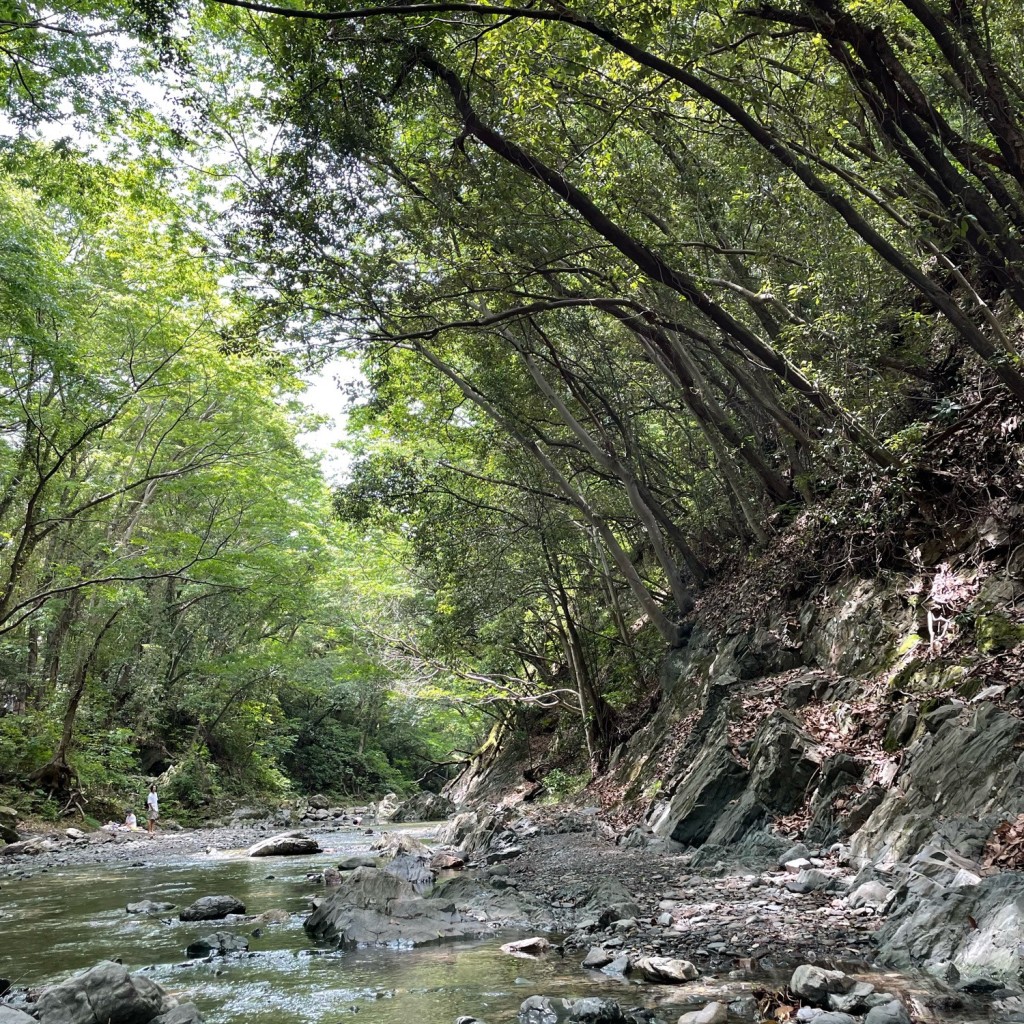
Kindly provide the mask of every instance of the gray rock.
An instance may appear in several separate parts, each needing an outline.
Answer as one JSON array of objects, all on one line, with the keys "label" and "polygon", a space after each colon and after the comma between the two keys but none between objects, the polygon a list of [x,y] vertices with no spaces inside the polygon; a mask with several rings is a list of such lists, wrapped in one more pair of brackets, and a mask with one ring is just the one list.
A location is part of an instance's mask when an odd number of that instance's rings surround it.
[{"label": "gray rock", "polygon": [[784,884],[789,891],[800,894],[804,894],[814,891],[824,891],[836,888],[837,884],[835,879],[821,870],[816,868],[804,869],[794,878],[787,879]]},{"label": "gray rock", "polygon": [[45,990],[34,1005],[39,1024],[147,1024],[165,1010],[165,993],[160,987],[142,975],[131,975],[122,965],[104,961],[80,975]]},{"label": "gray rock", "polygon": [[233,953],[248,952],[249,944],[245,938],[230,932],[220,931],[203,936],[191,942],[187,948],[186,952],[189,957],[194,958],[206,957],[212,955],[224,956]]},{"label": "gray rock", "polygon": [[[982,880],[981,884],[955,889],[945,887],[922,875],[897,890],[897,904],[877,934],[879,959],[896,967],[908,968],[923,962],[952,965],[964,978],[989,977],[1004,985],[1017,986],[1024,965],[1024,877],[1018,872],[1003,872]],[[978,924],[977,928],[968,929],[964,926],[970,917]]]},{"label": "gray rock", "polygon": [[258,842],[249,848],[248,857],[259,857],[314,854],[320,852],[320,847],[317,841],[298,831],[290,831],[273,836]]},{"label": "gray rock", "polygon": [[630,961],[628,955],[622,954],[613,959],[601,968],[602,973],[612,977],[622,977],[629,973],[631,969]]},{"label": "gray rock", "polygon": [[25,1013],[12,1007],[7,1006],[0,1004],[0,1024],[38,1024],[36,1019]]},{"label": "gray rock", "polygon": [[225,918],[230,914],[244,914],[246,910],[245,904],[233,896],[227,895],[202,897],[180,912],[179,919],[183,921],[217,920]]},{"label": "gray rock", "polygon": [[190,1002],[177,1005],[152,1020],[149,1024],[202,1024],[202,1018],[198,1008],[195,1004]]},{"label": "gray rock", "polygon": [[864,1012],[868,1007],[867,999],[875,993],[874,985],[866,982],[857,982],[845,993],[830,993],[826,999],[829,1010],[852,1014],[859,1014]]},{"label": "gray rock", "polygon": [[693,1011],[682,1014],[678,1019],[678,1024],[726,1024],[729,1012],[727,1004],[720,1002],[711,1002],[699,1011]]},{"label": "gray rock", "polygon": [[872,880],[865,882],[854,889],[847,898],[849,907],[856,909],[863,907],[880,908],[886,903],[892,894],[892,890],[880,882]]},{"label": "gray rock", "polygon": [[813,1018],[814,1024],[858,1024],[855,1018],[849,1014],[840,1012],[830,1011],[826,1011],[819,1014]]},{"label": "gray rock", "polygon": [[174,909],[176,905],[172,903],[159,901],[145,900],[127,904],[125,909],[128,914],[148,914],[163,913]]},{"label": "gray rock", "polygon": [[536,957],[547,951],[550,947],[550,942],[546,938],[536,936],[529,938],[515,941],[504,944],[500,947],[501,951],[508,954],[518,956]]},{"label": "gray rock", "polygon": [[309,797],[307,801],[307,806],[315,810],[327,810],[330,806],[330,802],[328,798],[322,794],[316,794]]},{"label": "gray rock", "polygon": [[691,962],[674,958],[659,956],[639,957],[633,964],[634,970],[650,981],[659,983],[678,984],[694,980],[699,976],[699,972]]},{"label": "gray rock", "polygon": [[870,1009],[865,1020],[865,1024],[912,1024],[911,1016],[901,1002],[897,1000],[893,1000],[883,1005],[877,1006]]},{"label": "gray rock", "polygon": [[481,922],[468,919],[456,910],[453,900],[441,898],[426,899],[418,896],[410,883],[378,869],[358,868],[347,876],[339,887],[324,899],[305,922],[304,927],[315,938],[347,945],[389,945],[413,946],[476,936],[483,928]]},{"label": "gray rock", "polygon": [[16,828],[18,820],[18,815],[16,809],[6,806],[0,806],[0,839],[9,844],[17,843],[22,839]]},{"label": "gray rock", "polygon": [[618,1024],[627,1020],[617,1001],[593,997],[574,1000],[569,1007],[568,1020],[585,1024]]},{"label": "gray rock", "polygon": [[374,868],[378,867],[380,863],[380,858],[369,854],[364,854],[350,856],[339,862],[337,866],[340,871],[351,871],[361,867]]},{"label": "gray rock", "polygon": [[614,955],[604,948],[598,947],[591,947],[587,955],[582,962],[581,967],[599,970],[603,968],[614,960]]},{"label": "gray rock", "polygon": [[533,994],[521,1003],[518,1018],[523,1024],[557,1024],[560,1017],[566,1015],[566,1006],[564,1001],[560,1001],[559,1009],[555,1008],[554,1001],[548,997]]},{"label": "gray rock", "polygon": [[803,843],[799,843],[786,850],[778,859],[778,867],[785,867],[791,862],[803,859],[809,858],[810,852],[807,846]]},{"label": "gray rock", "polygon": [[828,970],[811,964],[802,964],[795,969],[789,983],[790,990],[802,1000],[820,1006],[826,1006],[829,994],[843,994],[850,990],[854,981],[841,971]]},{"label": "gray rock", "polygon": [[455,813],[456,807],[452,801],[445,797],[435,793],[423,792],[414,796],[400,804],[391,817],[392,822],[439,821],[449,819]]}]

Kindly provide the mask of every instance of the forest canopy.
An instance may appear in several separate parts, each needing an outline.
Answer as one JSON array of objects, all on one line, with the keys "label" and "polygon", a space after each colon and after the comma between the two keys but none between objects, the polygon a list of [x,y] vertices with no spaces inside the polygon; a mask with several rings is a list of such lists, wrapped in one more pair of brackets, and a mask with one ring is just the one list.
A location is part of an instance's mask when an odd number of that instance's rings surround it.
[{"label": "forest canopy", "polygon": [[[9,125],[2,194],[4,343],[1,625],[9,715],[0,719],[0,742],[20,749],[27,721],[46,721],[18,771],[67,793],[92,762],[75,720],[90,714],[109,748],[191,766],[198,790],[219,765],[269,786],[281,770],[305,788],[380,790],[459,764],[495,721],[512,729],[526,707],[576,723],[564,756],[599,766],[649,698],[664,650],[685,642],[690,614],[708,582],[798,522],[826,531],[842,509],[883,522],[940,487],[934,452],[989,404],[1024,401],[1019,332],[1024,305],[1024,12],[1009,0],[779,0],[456,2],[330,5],[188,0],[90,7],[15,5],[4,24],[4,103]],[[298,444],[300,367],[341,353],[359,360],[363,382],[347,400],[350,474],[331,492]],[[76,128],[78,141],[52,143],[59,119]]]}]

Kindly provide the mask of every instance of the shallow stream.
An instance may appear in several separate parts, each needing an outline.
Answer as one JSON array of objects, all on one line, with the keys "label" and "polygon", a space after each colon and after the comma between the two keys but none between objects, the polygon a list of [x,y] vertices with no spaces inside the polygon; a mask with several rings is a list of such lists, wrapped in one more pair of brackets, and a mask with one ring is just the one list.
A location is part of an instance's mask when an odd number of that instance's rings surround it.
[{"label": "shallow stream", "polygon": [[[341,951],[311,942],[302,927],[311,897],[325,894],[322,885],[305,877],[351,854],[366,851],[366,838],[355,832],[319,836],[324,853],[309,857],[249,859],[240,851],[215,851],[170,862],[146,863],[149,842],[139,843],[139,861],[129,864],[54,867],[0,880],[0,975],[17,988],[60,981],[105,959],[121,959],[130,970],[141,970],[182,999],[198,1003],[208,1024],[319,1024],[338,1021],[342,1014],[358,1012],[365,1024],[448,1024],[465,1013],[496,1021],[513,1019],[521,1001],[531,994],[564,995],[606,994],[637,1005],[639,993],[624,992],[624,982],[581,973],[578,963],[553,956],[537,960],[513,958],[498,951],[501,943],[522,934],[496,933],[493,938],[405,950],[371,948]],[[255,923],[179,922],[176,913],[202,895],[230,894],[244,901],[249,915],[284,909],[290,916],[287,923],[263,926],[260,937],[251,937]],[[218,930],[234,931],[249,938],[250,954],[189,963],[184,955],[187,944],[200,936]],[[178,909],[153,917],[126,914],[125,904],[144,899],[174,903]]]},{"label": "shallow stream", "polygon": [[[249,859],[243,850],[209,852],[147,862],[160,838],[139,842],[136,862],[36,869],[25,862],[27,877],[12,875],[0,879],[0,975],[17,988],[61,981],[106,959],[119,959],[132,971],[141,970],[185,1001],[197,1002],[208,1024],[339,1024],[345,1014],[358,1013],[365,1024],[450,1024],[461,1015],[475,1016],[496,1024],[515,1021],[520,1002],[532,994],[578,998],[595,994],[616,999],[624,1006],[643,1005],[658,1011],[659,1020],[670,1021],[713,998],[734,998],[758,984],[780,989],[788,978],[708,979],[684,987],[643,985],[580,969],[578,956],[519,959],[500,952],[500,944],[523,934],[503,932],[481,940],[409,949],[372,948],[339,950],[311,942],[302,927],[312,897],[324,894],[323,885],[306,877],[352,854],[367,851],[367,837],[355,830],[318,835],[323,852],[315,856]],[[285,924],[263,925],[259,936],[251,936],[257,923],[181,922],[176,913],[201,896],[225,894],[242,899],[250,916],[280,909],[289,915]],[[248,937],[250,953],[189,963],[184,950],[196,938],[223,929]],[[125,904],[145,899],[175,903],[177,909],[154,917],[126,914]],[[879,989],[900,990],[908,999],[916,986],[907,979],[881,972],[867,976]],[[423,827],[399,826],[402,830],[423,834]],[[975,1014],[950,1015],[964,1021]]]}]

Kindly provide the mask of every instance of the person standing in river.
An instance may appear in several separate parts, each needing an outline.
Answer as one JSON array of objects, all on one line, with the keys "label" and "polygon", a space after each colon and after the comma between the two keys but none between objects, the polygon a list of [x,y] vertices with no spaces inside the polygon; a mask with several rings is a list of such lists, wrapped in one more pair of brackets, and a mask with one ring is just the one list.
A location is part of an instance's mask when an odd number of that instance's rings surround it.
[{"label": "person standing in river", "polygon": [[159,811],[158,798],[155,784],[151,784],[146,800],[147,818],[147,830],[150,835],[154,834],[155,826],[157,820],[159,816]]}]

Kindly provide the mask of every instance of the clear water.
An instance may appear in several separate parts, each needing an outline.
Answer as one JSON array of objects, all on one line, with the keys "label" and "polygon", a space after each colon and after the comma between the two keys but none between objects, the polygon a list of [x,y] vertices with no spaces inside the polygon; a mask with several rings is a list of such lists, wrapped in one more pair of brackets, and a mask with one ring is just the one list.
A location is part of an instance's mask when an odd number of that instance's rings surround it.
[{"label": "clear water", "polygon": [[[31,878],[0,878],[0,975],[17,988],[58,982],[105,959],[120,959],[131,971],[141,970],[183,1000],[197,1002],[208,1024],[339,1024],[354,1012],[364,1024],[450,1024],[461,1015],[473,1015],[494,1024],[515,1021],[521,1001],[533,994],[576,998],[597,995],[616,999],[624,1006],[647,1006],[666,1024],[713,999],[732,999],[757,987],[782,988],[790,972],[753,978],[708,978],[683,986],[658,986],[611,978],[579,967],[578,957],[515,958],[500,952],[499,945],[522,934],[497,933],[484,939],[405,950],[378,948],[339,950],[311,942],[302,928],[312,897],[325,894],[323,886],[305,877],[353,853],[367,851],[368,838],[356,830],[318,835],[325,852],[311,857],[248,859],[242,851],[216,851],[153,863],[54,867],[44,871],[25,861]],[[986,1016],[979,1006],[962,1006],[952,1013],[932,1010],[933,988],[925,979],[849,967],[880,990],[899,991],[918,1016],[932,1020],[981,1021]],[[280,909],[288,914],[287,923],[262,926],[262,936],[250,936],[257,923],[180,922],[177,911],[203,895],[238,896],[252,915]],[[220,929],[246,935],[251,952],[204,962],[187,962],[185,948],[196,938]],[[144,899],[175,903],[178,909],[153,917],[127,915],[124,904]],[[138,844],[139,860],[158,847],[159,839]],[[424,827],[399,826],[402,830],[422,834]]]},{"label": "clear water", "polygon": [[[54,867],[25,878],[0,879],[0,975],[18,988],[60,981],[105,959],[119,959],[132,970],[142,970],[181,999],[198,1003],[208,1024],[337,1024],[343,1014],[358,1012],[365,1024],[450,1024],[459,1015],[475,1015],[493,1022],[513,1019],[522,1000],[535,993],[577,997],[602,993],[634,1006],[646,1001],[640,987],[581,970],[576,960],[564,960],[556,954],[536,961],[501,954],[499,944],[522,935],[496,934],[485,939],[404,950],[373,948],[338,950],[311,942],[302,927],[312,897],[325,893],[323,887],[305,877],[353,852],[366,850],[365,836],[344,833],[319,836],[326,852],[315,856],[249,859],[240,851],[220,851],[167,863]],[[230,894],[243,900],[250,915],[281,909],[290,915],[286,924],[262,925],[262,936],[251,937],[255,923],[180,922],[176,910],[152,917],[126,914],[125,903],[146,899],[175,903],[178,910],[204,895]],[[189,964],[184,951],[192,940],[221,929],[247,936],[251,953]],[[148,844],[139,844],[142,858]]]}]

